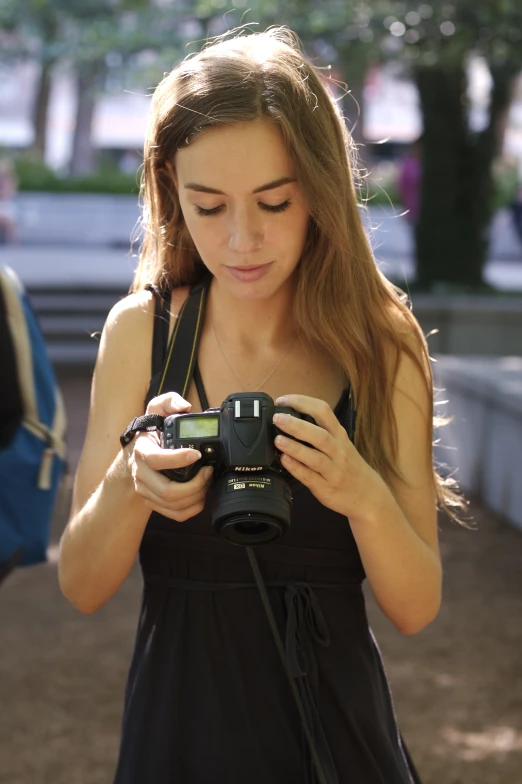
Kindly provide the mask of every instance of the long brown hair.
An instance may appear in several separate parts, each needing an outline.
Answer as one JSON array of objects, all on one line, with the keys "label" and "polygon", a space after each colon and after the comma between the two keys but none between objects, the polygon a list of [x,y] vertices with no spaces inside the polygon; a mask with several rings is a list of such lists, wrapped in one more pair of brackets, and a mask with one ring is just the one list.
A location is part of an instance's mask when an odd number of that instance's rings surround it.
[{"label": "long brown hair", "polygon": [[[401,352],[406,352],[420,368],[432,401],[433,383],[427,345],[420,328],[405,302],[405,296],[382,275],[375,263],[359,212],[355,179],[356,151],[342,116],[319,71],[305,59],[296,34],[281,26],[261,33],[223,37],[206,45],[200,53],[190,56],[162,80],[153,95],[149,130],[145,144],[142,189],[144,240],[132,290],[140,290],[147,282],[176,286],[194,283],[206,270],[185,227],[176,189],[166,164],[173,161],[177,151],[208,129],[267,117],[279,127],[296,164],[298,180],[307,198],[311,217],[308,236],[298,269],[298,281],[294,304],[294,319],[303,337],[322,349],[343,367],[351,383],[358,411],[356,444],[360,454],[384,477],[396,476],[397,435],[392,403],[393,388]],[[453,515],[450,507],[462,504],[434,469],[433,480],[439,504]],[[432,407],[429,427],[432,440]]]}]

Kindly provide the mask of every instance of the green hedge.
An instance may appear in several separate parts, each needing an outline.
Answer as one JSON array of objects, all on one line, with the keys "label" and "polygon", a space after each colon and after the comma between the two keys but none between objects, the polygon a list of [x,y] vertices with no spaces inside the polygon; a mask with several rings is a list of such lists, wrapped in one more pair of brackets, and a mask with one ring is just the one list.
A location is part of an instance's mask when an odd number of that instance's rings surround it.
[{"label": "green hedge", "polygon": [[138,174],[129,175],[121,172],[117,167],[108,165],[101,168],[90,176],[78,177],[61,177],[41,161],[25,157],[20,157],[14,160],[14,165],[18,181],[19,191],[69,192],[137,195],[139,191]]}]

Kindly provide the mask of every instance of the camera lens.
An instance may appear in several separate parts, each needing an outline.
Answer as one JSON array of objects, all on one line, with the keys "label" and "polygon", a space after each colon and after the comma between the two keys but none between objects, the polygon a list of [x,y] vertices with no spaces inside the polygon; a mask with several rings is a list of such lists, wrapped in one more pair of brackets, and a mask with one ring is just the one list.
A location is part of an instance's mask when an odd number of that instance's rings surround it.
[{"label": "camera lens", "polygon": [[254,474],[241,475],[234,472],[225,472],[214,485],[213,525],[216,532],[233,544],[248,546],[273,542],[285,534],[290,524],[290,517],[292,496],[288,484],[277,471],[269,470],[258,476]]}]

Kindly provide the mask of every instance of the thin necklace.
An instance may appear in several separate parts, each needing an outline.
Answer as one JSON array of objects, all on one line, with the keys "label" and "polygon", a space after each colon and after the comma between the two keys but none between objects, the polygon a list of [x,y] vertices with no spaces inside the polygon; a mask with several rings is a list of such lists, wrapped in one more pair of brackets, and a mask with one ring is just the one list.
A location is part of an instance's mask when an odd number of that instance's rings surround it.
[{"label": "thin necklace", "polygon": [[[295,341],[297,336],[295,335],[292,339],[280,358],[274,367],[266,377],[255,388],[247,391],[256,392],[269,380],[276,371],[285,357],[289,352]],[[214,337],[220,352],[227,367],[234,378],[240,386],[241,391],[246,391],[242,383],[238,378],[229,363],[227,359],[217,336],[214,326],[212,318],[210,318],[210,321]]]}]

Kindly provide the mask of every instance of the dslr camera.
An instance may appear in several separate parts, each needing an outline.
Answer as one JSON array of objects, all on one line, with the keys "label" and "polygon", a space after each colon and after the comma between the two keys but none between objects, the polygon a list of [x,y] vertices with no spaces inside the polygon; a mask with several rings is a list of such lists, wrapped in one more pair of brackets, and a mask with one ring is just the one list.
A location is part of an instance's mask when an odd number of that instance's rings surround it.
[{"label": "dslr camera", "polygon": [[289,528],[292,500],[291,483],[294,479],[283,467],[273,439],[281,432],[272,421],[275,413],[285,413],[315,424],[314,419],[285,406],[276,406],[272,398],[264,393],[236,393],[229,396],[219,408],[212,408],[200,413],[173,414],[164,419],[162,445],[166,449],[189,448],[200,450],[202,457],[196,463],[179,469],[167,469],[162,472],[174,481],[186,482],[192,479],[204,465],[214,466],[214,480],[211,491],[212,501],[212,524],[215,531],[231,543],[248,546],[272,542],[284,535]]}]

